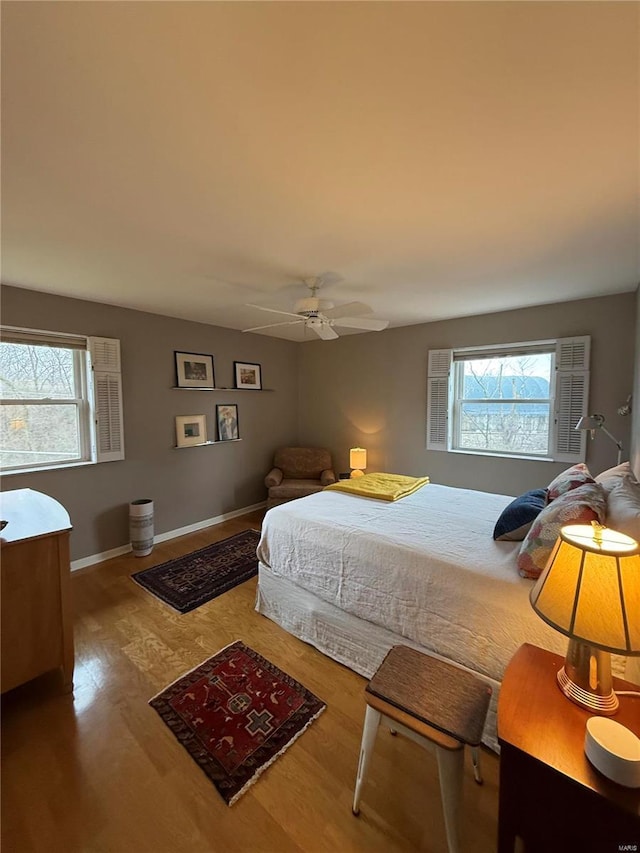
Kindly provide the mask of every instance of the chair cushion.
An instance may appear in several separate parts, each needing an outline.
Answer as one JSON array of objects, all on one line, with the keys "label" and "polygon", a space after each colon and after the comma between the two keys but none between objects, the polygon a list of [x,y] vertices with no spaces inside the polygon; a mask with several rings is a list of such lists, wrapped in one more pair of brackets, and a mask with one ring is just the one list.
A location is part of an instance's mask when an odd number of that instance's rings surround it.
[{"label": "chair cushion", "polygon": [[282,470],[285,479],[319,479],[323,471],[332,468],[332,461],[330,452],[325,448],[284,447],[277,450],[274,457],[274,466]]},{"label": "chair cushion", "polygon": [[301,497],[319,492],[323,490],[323,486],[318,479],[283,479],[280,484],[269,489],[269,499],[278,498],[282,498],[287,499]]}]

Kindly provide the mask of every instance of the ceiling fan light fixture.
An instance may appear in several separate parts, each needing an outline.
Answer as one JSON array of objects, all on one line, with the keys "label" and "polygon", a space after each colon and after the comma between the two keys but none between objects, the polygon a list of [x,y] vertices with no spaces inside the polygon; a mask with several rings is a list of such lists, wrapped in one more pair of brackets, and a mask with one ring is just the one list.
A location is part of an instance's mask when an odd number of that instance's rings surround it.
[{"label": "ceiling fan light fixture", "polygon": [[320,312],[334,308],[334,304],[331,300],[320,299],[316,297],[307,297],[297,301],[295,305],[295,313],[304,314],[312,312]]},{"label": "ceiling fan light fixture", "polygon": [[376,319],[365,316],[372,313],[372,309],[366,304],[359,302],[351,302],[335,306],[332,301],[318,298],[316,292],[324,282],[322,277],[305,279],[305,283],[311,292],[311,296],[297,300],[293,312],[256,305],[248,306],[279,315],[296,318],[292,321],[276,323],[252,328],[244,331],[259,331],[278,326],[303,324],[305,330],[309,329],[323,340],[333,340],[339,337],[333,326],[369,331],[381,331],[388,326],[389,321]]}]

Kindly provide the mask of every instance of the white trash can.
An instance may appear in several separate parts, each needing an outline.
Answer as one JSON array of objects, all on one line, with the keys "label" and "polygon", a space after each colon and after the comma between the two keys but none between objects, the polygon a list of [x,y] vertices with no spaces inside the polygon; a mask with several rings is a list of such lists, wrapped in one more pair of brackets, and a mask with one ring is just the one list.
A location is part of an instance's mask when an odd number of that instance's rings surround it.
[{"label": "white trash can", "polygon": [[129,503],[129,524],[130,538],[133,554],[137,557],[147,556],[153,550],[154,530],[154,504],[152,499],[139,499]]}]

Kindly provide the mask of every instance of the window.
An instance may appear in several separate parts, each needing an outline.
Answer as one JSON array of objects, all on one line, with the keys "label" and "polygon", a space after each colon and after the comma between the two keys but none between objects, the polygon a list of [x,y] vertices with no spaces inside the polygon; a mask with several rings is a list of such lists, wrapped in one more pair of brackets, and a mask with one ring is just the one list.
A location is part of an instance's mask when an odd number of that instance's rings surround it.
[{"label": "window", "polygon": [[453,449],[483,451],[492,453],[549,456],[552,391],[551,386],[555,353],[550,350],[520,355],[493,355],[487,358],[477,357],[466,358],[463,353],[454,363],[454,408],[452,445]]},{"label": "window", "polygon": [[0,343],[0,465],[5,473],[60,467],[82,463],[109,461],[123,458],[121,390],[119,367],[119,342],[113,339],[91,338],[28,330],[3,328]]},{"label": "window", "polygon": [[587,411],[589,337],[575,338],[477,348],[429,351],[427,434],[427,448],[506,456],[550,458],[560,461],[578,461],[584,459],[585,443],[584,434],[574,430],[577,420]]}]

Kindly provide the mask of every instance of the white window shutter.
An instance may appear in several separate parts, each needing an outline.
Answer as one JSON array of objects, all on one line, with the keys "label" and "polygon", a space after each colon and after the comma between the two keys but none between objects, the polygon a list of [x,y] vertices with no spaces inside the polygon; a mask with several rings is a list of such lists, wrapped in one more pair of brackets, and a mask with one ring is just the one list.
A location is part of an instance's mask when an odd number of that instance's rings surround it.
[{"label": "white window shutter", "polygon": [[452,359],[452,350],[430,350],[428,354],[427,405],[427,450],[448,451],[449,394],[450,374]]},{"label": "white window shutter", "polygon": [[555,411],[553,460],[573,463],[584,461],[586,453],[586,433],[575,429],[578,419],[588,414],[590,336],[558,339],[556,343]]},{"label": "white window shutter", "polygon": [[106,462],[124,459],[124,445],[122,391],[120,360],[120,340],[108,338],[88,337],[88,345],[92,363],[95,429],[96,462]]},{"label": "white window shutter", "polygon": [[117,339],[97,337],[89,337],[88,344],[91,355],[93,369],[97,371],[121,373],[120,350],[120,341]]},{"label": "white window shutter", "polygon": [[452,360],[452,350],[444,349],[446,350],[430,350],[428,354],[428,375],[430,378],[443,377],[449,377]]}]

